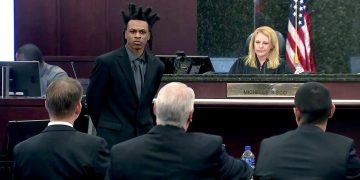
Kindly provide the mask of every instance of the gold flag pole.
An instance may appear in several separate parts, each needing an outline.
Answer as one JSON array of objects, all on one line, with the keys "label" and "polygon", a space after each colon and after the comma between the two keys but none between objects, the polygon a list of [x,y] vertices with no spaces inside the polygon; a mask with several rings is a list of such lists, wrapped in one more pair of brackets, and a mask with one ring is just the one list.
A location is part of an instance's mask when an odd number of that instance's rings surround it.
[{"label": "gold flag pole", "polygon": [[[295,57],[294,61],[297,66],[299,64],[298,53],[298,35],[296,35],[295,43]],[[293,1],[295,2],[295,22],[294,20],[296,34],[297,34],[298,27],[297,27],[298,11],[298,0]]]}]

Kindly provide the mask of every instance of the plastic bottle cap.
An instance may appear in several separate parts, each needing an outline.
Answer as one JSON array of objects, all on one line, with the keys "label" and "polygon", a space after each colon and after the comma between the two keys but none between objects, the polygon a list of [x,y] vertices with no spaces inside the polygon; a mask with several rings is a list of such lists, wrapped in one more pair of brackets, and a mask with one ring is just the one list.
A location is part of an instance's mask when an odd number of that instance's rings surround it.
[{"label": "plastic bottle cap", "polygon": [[245,150],[251,150],[251,146],[245,146]]}]

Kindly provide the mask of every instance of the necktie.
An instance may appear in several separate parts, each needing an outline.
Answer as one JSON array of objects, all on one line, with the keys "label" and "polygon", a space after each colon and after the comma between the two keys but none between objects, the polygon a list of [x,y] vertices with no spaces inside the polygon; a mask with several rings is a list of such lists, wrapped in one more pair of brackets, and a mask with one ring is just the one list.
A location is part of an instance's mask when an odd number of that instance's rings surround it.
[{"label": "necktie", "polygon": [[141,66],[140,64],[142,60],[140,59],[135,59],[134,61],[133,59],[134,66],[133,64],[134,76],[135,82],[138,96],[140,99],[141,94],[141,90],[143,85],[143,76]]}]

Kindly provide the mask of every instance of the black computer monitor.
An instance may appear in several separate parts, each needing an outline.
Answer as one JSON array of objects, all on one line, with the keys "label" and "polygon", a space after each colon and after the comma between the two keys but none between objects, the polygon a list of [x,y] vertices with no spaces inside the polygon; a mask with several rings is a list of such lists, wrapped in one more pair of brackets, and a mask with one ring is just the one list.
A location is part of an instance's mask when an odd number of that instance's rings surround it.
[{"label": "black computer monitor", "polygon": [[208,56],[199,56],[191,55],[187,56],[169,55],[156,55],[165,65],[165,74],[202,74],[210,72],[214,72],[214,69]]},{"label": "black computer monitor", "polygon": [[[11,96],[22,96],[37,97],[41,96],[40,84],[39,69],[39,63],[36,61],[0,61],[1,78],[2,92],[2,97]],[[9,94],[4,94],[5,91],[4,88],[8,88],[7,92]],[[8,71],[8,77],[5,75],[4,71]],[[8,78],[8,87],[6,85],[6,81]]]},{"label": "black computer monitor", "polygon": [[233,64],[235,63],[238,58],[234,57],[211,57],[210,59],[214,69],[214,74],[228,74]]},{"label": "black computer monitor", "polygon": [[175,72],[174,61],[177,56],[175,55],[156,55],[156,57],[158,57],[165,65],[165,69],[164,74],[174,74]]}]

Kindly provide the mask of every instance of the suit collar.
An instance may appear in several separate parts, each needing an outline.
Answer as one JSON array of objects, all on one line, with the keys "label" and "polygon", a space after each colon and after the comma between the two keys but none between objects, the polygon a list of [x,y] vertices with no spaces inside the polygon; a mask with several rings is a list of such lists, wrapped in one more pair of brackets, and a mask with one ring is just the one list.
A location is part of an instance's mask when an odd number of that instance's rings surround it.
[{"label": "suit collar", "polygon": [[131,50],[128,46],[129,45],[125,45],[125,48],[130,61],[131,62],[137,59],[141,59],[144,63],[147,63],[147,59],[145,55],[146,53],[145,49],[144,51],[140,57],[137,57]]},{"label": "suit collar", "polygon": [[45,132],[58,131],[76,131],[75,129],[69,126],[65,125],[50,125],[52,126],[48,126],[41,132]]},{"label": "suit collar", "polygon": [[166,132],[181,133],[186,133],[185,129],[174,126],[168,125],[158,125],[154,126],[151,130],[150,128],[149,134],[157,134]]},{"label": "suit collar", "polygon": [[[126,58],[128,61],[128,63],[130,67],[130,60],[126,50],[125,46],[124,46],[120,48],[115,51],[116,56],[119,56],[117,57],[124,59],[122,58]],[[144,56],[148,62],[151,61],[152,61],[156,60],[155,55],[150,51],[146,49],[145,48]]]},{"label": "suit collar", "polygon": [[144,94],[146,94],[148,90],[148,87],[150,87],[154,77],[155,77],[157,72],[153,71],[153,69],[156,69],[156,63],[153,62],[156,61],[156,57],[149,51],[145,48],[144,56],[146,59],[147,63],[146,68],[146,72],[144,76],[144,86],[141,92],[141,95],[140,100],[138,97],[134,78],[129,58],[125,46],[124,46],[115,51],[116,56],[119,57],[117,61],[118,64],[122,70],[122,71],[126,73],[127,81],[130,87],[132,87],[133,95],[140,101]]},{"label": "suit collar", "polygon": [[152,83],[156,81],[153,79],[157,77],[157,75],[155,74],[159,73],[155,70],[157,70],[157,64],[156,62],[157,60],[153,53],[150,51],[146,50],[145,56],[147,60],[146,71],[144,78],[144,86],[142,90],[142,95],[148,91],[150,89],[148,88],[154,85],[150,83]]},{"label": "suit collar", "polygon": [[308,132],[323,132],[322,129],[314,125],[310,124],[303,124],[299,126],[298,126],[297,130],[299,131]]},{"label": "suit collar", "polygon": [[73,124],[70,123],[65,121],[50,121],[48,124],[48,126],[55,125],[66,125],[72,127],[73,127]]},{"label": "suit collar", "polygon": [[138,100],[137,95],[138,97],[137,92],[135,82],[132,70],[129,57],[126,50],[125,46],[123,46],[115,51],[115,54],[117,58],[116,63],[124,73],[128,84],[132,89],[133,94]]}]

